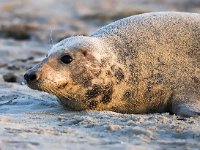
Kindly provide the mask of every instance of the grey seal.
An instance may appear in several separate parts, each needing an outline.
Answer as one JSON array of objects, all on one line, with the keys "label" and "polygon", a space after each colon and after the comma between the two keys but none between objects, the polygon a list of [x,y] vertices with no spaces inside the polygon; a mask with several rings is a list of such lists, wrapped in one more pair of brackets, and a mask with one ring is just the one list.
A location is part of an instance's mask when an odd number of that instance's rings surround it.
[{"label": "grey seal", "polygon": [[89,36],[74,36],[63,40],[52,47],[47,56],[43,61],[26,72],[24,76],[27,83],[30,88],[47,92],[57,96],[61,104],[73,110],[83,110],[87,109],[102,110],[109,110],[122,113],[141,113],[168,112],[182,116],[188,117],[198,115],[200,115],[200,15],[193,13],[171,12],[156,12],[137,15],[122,19],[107,25],[101,28]]}]

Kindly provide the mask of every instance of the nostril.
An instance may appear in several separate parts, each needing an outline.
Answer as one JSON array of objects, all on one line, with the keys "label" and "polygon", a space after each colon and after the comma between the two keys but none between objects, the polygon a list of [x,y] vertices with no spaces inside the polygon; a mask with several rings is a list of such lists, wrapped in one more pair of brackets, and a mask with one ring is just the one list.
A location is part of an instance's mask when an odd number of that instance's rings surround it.
[{"label": "nostril", "polygon": [[37,77],[35,73],[33,73],[29,75],[29,80],[32,81],[36,79]]},{"label": "nostril", "polygon": [[37,77],[35,73],[27,73],[24,75],[24,79],[27,81],[32,81],[36,80]]}]

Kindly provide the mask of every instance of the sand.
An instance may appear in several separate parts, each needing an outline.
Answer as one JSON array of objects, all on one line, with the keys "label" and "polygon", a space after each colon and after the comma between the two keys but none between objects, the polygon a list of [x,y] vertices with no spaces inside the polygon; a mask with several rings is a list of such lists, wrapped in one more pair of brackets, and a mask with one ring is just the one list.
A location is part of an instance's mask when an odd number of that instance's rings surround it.
[{"label": "sand", "polygon": [[7,150],[18,149],[22,150],[31,149],[40,149],[44,150],[59,149],[116,149],[134,149],[141,150],[145,149],[154,150],[174,149],[179,150],[188,149],[200,149],[200,117],[184,118],[167,113],[159,114],[146,114],[141,115],[129,114],[122,114],[109,111],[83,111],[79,112],[71,111],[63,107],[57,102],[57,98],[49,94],[29,89],[23,82],[23,76],[24,72],[42,59],[53,44],[66,37],[76,34],[89,34],[101,26],[120,18],[144,12],[172,10],[179,11],[200,12],[200,1],[196,0],[179,0],[175,1],[171,0],[164,0],[160,1],[154,0],[150,1],[146,0],[137,1],[125,0],[122,1],[118,0],[95,0],[79,0],[75,1],[65,0],[44,0],[39,3],[33,0],[23,0],[19,1],[3,0],[0,3],[0,85],[0,150]]}]

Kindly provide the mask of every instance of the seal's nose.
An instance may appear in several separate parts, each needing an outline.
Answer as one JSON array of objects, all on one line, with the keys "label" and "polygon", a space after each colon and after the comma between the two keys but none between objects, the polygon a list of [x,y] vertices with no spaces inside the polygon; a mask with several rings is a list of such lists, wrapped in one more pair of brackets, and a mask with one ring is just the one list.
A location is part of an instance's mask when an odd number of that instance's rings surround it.
[{"label": "seal's nose", "polygon": [[35,72],[28,72],[24,74],[24,78],[28,83],[28,81],[32,81],[36,80],[37,76]]}]

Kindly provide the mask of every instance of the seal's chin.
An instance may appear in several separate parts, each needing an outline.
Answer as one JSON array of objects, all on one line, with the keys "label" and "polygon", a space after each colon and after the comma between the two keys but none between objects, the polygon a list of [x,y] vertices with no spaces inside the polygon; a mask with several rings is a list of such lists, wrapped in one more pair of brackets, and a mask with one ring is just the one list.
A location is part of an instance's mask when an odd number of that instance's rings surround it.
[{"label": "seal's chin", "polygon": [[[72,110],[76,110],[79,111],[84,110],[88,108],[86,104],[81,100],[78,100],[74,98],[66,93],[60,92],[68,86],[68,82],[62,82],[55,84],[48,82],[48,83],[46,82],[44,83],[38,80],[37,82],[26,82],[26,83],[30,89],[46,92],[50,94],[52,94],[58,97],[58,102],[63,106],[67,108]],[[66,95],[63,95],[64,94]]]},{"label": "seal's chin", "polygon": [[88,108],[86,104],[84,104],[81,100],[77,100],[69,96],[65,97],[61,97],[57,96],[58,98],[58,102],[63,106],[72,110],[74,110],[78,111],[85,110]]},{"label": "seal's chin", "polygon": [[43,90],[39,87],[41,87],[39,83],[35,83],[25,82],[26,85],[30,88],[34,90],[42,91],[40,90]]}]

